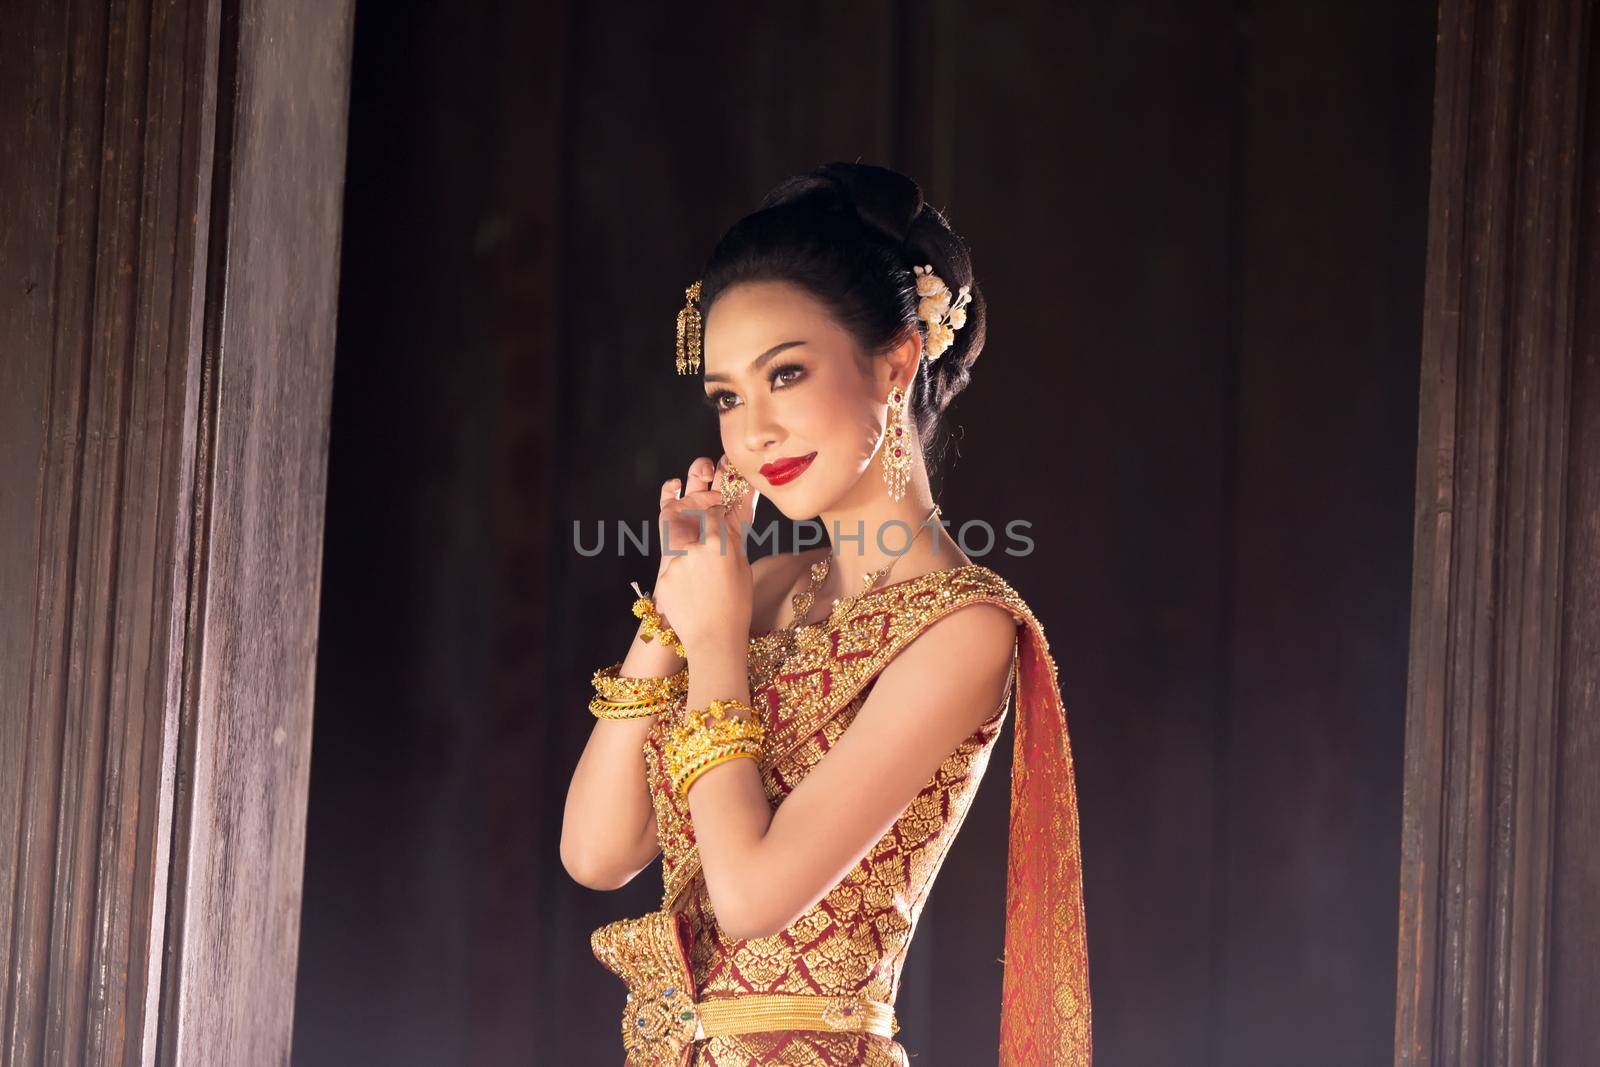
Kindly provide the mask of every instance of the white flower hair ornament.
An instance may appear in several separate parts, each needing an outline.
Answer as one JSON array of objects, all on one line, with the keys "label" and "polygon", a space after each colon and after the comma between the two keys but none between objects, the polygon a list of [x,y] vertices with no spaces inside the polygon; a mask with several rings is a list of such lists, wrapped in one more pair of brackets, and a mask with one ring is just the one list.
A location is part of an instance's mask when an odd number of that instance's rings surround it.
[{"label": "white flower hair ornament", "polygon": [[919,300],[918,318],[926,324],[925,354],[930,361],[935,360],[954,343],[954,331],[965,325],[967,316],[966,308],[971,299],[970,285],[963,285],[953,299],[951,291],[943,279],[933,272],[933,267],[929,264],[913,267]]}]

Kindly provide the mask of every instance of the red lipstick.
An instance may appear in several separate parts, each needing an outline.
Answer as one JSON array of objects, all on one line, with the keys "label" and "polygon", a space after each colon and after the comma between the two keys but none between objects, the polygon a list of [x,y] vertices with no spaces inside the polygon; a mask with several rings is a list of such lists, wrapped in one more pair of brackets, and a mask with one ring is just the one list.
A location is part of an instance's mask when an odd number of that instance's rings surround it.
[{"label": "red lipstick", "polygon": [[816,452],[812,452],[804,456],[782,459],[765,464],[758,470],[772,485],[781,485],[791,481],[805,470],[816,456]]}]

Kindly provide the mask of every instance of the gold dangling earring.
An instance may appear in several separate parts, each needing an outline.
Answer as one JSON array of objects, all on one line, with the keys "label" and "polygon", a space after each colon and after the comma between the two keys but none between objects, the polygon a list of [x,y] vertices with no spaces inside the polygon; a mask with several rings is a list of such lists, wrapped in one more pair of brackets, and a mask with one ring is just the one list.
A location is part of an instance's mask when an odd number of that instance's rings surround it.
[{"label": "gold dangling earring", "polygon": [[910,470],[910,454],[909,441],[905,433],[903,410],[905,394],[897,384],[892,389],[888,399],[889,405],[881,463],[882,474],[891,499],[898,501],[903,497]]}]

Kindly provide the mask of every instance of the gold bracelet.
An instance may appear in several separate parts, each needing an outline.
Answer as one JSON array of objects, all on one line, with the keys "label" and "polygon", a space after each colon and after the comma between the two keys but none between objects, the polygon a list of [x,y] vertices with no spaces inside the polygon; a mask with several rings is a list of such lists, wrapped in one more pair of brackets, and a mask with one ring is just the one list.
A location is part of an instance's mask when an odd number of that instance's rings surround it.
[{"label": "gold bracelet", "polygon": [[597,695],[589,701],[589,709],[597,718],[622,719],[640,718],[667,713],[677,706],[677,702],[670,700],[650,700],[627,702],[613,701]]},{"label": "gold bracelet", "polygon": [[672,701],[686,696],[688,687],[688,671],[686,666],[668,677],[632,677],[619,674],[623,663],[619,662],[595,671],[592,678],[593,687],[599,696],[616,703],[630,703],[642,701]]},{"label": "gold bracelet", "polygon": [[[765,725],[756,708],[747,702],[736,700],[712,700],[705,708],[690,710],[672,721],[663,738],[663,746],[669,778],[680,794],[686,798],[689,785],[711,767],[742,754],[759,760],[765,734]],[[738,718],[727,713],[734,709],[742,709],[750,714]]]},{"label": "gold bracelet", "polygon": [[680,794],[687,798],[691,786],[707,771],[713,767],[737,758],[749,758],[759,763],[759,753],[755,751],[749,751],[741,749],[728,749],[721,754],[710,759],[689,774],[679,787]]},{"label": "gold bracelet", "polygon": [[666,677],[635,677],[620,675],[622,661],[594,671],[592,682],[597,695],[589,702],[589,711],[599,718],[624,719],[645,717],[665,713],[680,703],[687,693],[688,681],[687,666]]},{"label": "gold bracelet", "polygon": [[[690,719],[701,725],[710,726],[720,721],[732,719],[761,723],[758,710],[750,703],[736,699],[713,699],[702,708],[688,713]],[[729,711],[740,710],[748,713],[743,716],[729,716]]]},{"label": "gold bracelet", "polygon": [[632,613],[643,621],[643,637],[647,641],[653,638],[659,640],[662,645],[680,656],[684,655],[684,647],[671,627],[666,625],[660,614],[655,608],[652,597],[643,594],[633,602]]}]

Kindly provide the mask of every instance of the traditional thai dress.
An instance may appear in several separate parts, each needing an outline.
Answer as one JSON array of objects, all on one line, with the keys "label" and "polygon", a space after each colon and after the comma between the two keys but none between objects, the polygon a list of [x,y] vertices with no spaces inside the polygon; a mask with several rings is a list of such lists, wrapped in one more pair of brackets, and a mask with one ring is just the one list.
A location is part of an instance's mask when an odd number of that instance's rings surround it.
[{"label": "traditional thai dress", "polygon": [[662,729],[683,704],[657,718],[643,750],[662,851],[663,899],[659,910],[608,924],[592,934],[592,951],[629,987],[621,1023],[627,1067],[753,1067],[774,1064],[909,1066],[893,1008],[913,931],[936,875],[970,807],[1014,694],[1016,707],[999,1060],[1002,1067],[1056,1067],[1091,1063],[1091,1018],[1075,778],[1055,667],[1040,622],[1013,588],[986,566],[969,564],[885,585],[821,622],[751,637],[749,659],[750,694],[768,727],[759,766],[768,801],[776,808],[849,727],[882,669],[928,626],[960,607],[988,601],[1007,608],[1019,622],[1011,676],[996,711],[957,747],[874,847],[825,897],[775,936],[740,940],[720,930],[700,867],[689,809],[668,781]]}]

